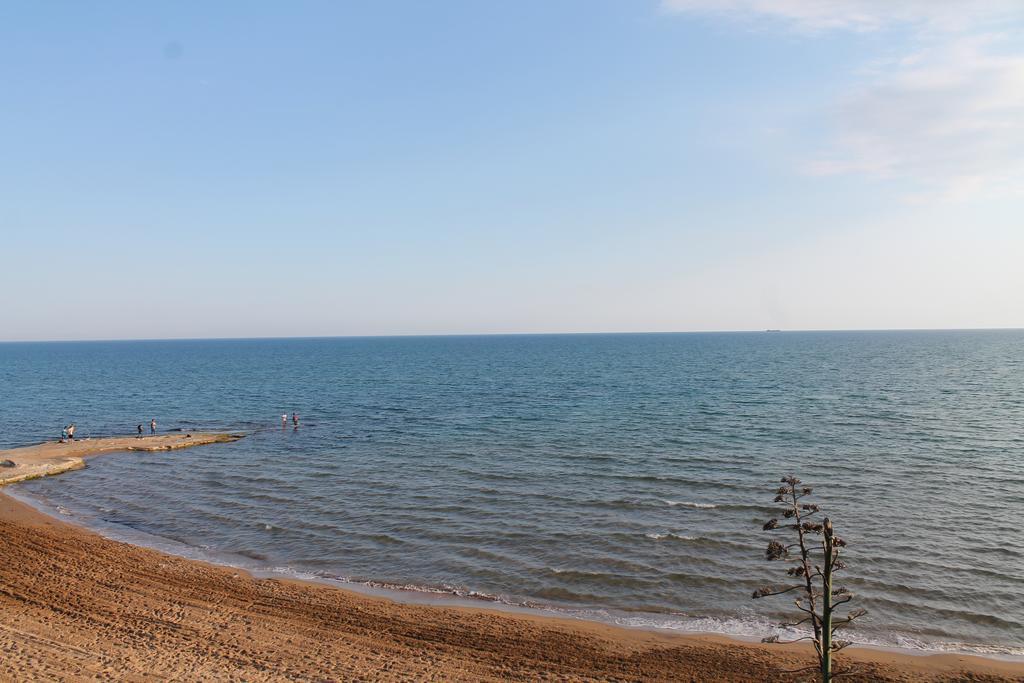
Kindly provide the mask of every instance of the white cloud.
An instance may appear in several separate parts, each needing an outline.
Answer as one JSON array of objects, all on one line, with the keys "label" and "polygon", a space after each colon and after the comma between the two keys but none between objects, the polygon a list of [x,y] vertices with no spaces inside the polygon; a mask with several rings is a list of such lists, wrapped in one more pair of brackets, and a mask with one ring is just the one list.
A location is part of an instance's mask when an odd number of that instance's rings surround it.
[{"label": "white cloud", "polygon": [[1019,0],[795,0],[663,0],[663,6],[671,11],[709,15],[749,24],[767,20],[796,31],[871,31],[902,27],[903,54],[852,74],[848,91],[822,114],[835,134],[806,169],[816,175],[855,173],[877,178],[903,180],[919,186],[918,192],[928,197],[965,198],[993,194],[1024,194],[1024,51],[1020,50],[1024,7]]},{"label": "white cloud", "polygon": [[860,31],[872,31],[900,25],[938,30],[959,31],[966,25],[977,26],[982,23],[1021,14],[1020,0],[662,0],[662,5],[667,11],[716,15],[745,22],[764,20],[778,21],[802,30],[816,31],[837,29]]},{"label": "white cloud", "polygon": [[1000,53],[991,39],[960,37],[920,51],[897,62],[879,67],[848,93],[834,108],[837,136],[827,157],[809,165],[812,174],[861,173],[880,178],[909,179],[919,184],[925,192],[957,199],[986,194],[1018,193],[1024,191],[1024,55]]}]

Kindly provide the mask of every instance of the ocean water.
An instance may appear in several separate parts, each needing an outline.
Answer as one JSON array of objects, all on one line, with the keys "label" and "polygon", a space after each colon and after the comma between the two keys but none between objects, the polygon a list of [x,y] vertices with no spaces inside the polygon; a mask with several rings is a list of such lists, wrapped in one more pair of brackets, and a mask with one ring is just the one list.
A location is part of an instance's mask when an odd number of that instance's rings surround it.
[{"label": "ocean water", "polygon": [[[901,332],[584,335],[0,344],[0,447],[12,447],[57,437],[62,425],[75,420],[80,437],[124,434],[156,417],[160,428],[244,430],[249,435],[239,442],[173,452],[103,456],[82,471],[17,485],[16,493],[111,535],[264,572],[464,596],[630,625],[762,636],[792,614],[787,598],[749,599],[755,587],[784,579],[784,566],[762,559],[778,478],[793,472],[811,486],[849,545],[844,581],[869,613],[847,636],[858,643],[1024,656],[1024,331]],[[281,428],[280,414],[299,412],[300,428]]]}]

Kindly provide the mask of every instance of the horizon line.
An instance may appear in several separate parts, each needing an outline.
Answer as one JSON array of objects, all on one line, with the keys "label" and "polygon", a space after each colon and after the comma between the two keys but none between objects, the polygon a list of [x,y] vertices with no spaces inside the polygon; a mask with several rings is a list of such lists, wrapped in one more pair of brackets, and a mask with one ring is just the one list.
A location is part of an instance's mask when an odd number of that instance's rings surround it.
[{"label": "horizon line", "polygon": [[660,335],[711,334],[817,333],[886,332],[957,332],[980,331],[1023,331],[1024,327],[967,327],[937,328],[923,327],[919,328],[827,328],[785,329],[779,328],[715,330],[590,331],[570,332],[537,332],[425,333],[322,335],[267,336],[211,337],[162,337],[58,339],[0,339],[0,344],[51,343],[151,342],[174,341],[243,341],[360,339],[487,337],[563,336]]}]

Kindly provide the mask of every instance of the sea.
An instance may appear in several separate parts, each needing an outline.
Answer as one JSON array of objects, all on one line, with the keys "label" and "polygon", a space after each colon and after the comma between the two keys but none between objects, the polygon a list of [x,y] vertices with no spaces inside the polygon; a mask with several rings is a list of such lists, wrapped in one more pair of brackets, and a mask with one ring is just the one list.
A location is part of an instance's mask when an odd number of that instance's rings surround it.
[{"label": "sea", "polygon": [[307,578],[411,600],[454,600],[646,628],[755,637],[798,634],[779,623],[796,620],[790,597],[751,599],[759,586],[786,583],[785,564],[765,560],[765,521],[778,515],[774,494],[783,475],[801,477],[848,544],[839,583],[855,593],[852,605],[868,610],[843,637],[866,645],[1024,657],[1024,330],[982,331],[798,332],[474,336],[15,343],[0,344],[0,448],[58,439],[62,426],[74,421],[78,438],[131,434],[154,418],[160,431],[229,430],[247,434],[236,442],[168,452],[110,454],[90,460],[87,469],[8,487],[5,491],[108,536],[271,576]]}]

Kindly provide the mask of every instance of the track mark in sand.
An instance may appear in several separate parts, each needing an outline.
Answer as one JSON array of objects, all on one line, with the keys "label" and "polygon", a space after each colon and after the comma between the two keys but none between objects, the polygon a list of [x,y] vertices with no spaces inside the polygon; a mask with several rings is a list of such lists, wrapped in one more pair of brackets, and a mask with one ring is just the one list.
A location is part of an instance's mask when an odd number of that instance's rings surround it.
[{"label": "track mark in sand", "polygon": [[[23,640],[31,642],[35,646],[52,650],[65,655],[70,655],[82,659],[97,660],[101,659],[96,654],[80,648],[38,634],[25,631],[0,623],[0,630],[15,635],[9,640]],[[8,637],[2,640],[8,640]]]}]

